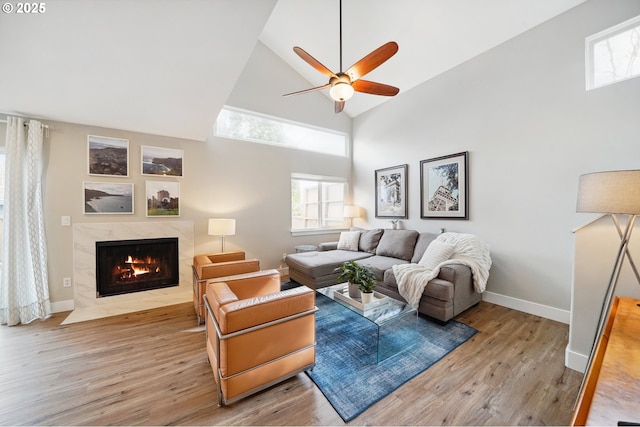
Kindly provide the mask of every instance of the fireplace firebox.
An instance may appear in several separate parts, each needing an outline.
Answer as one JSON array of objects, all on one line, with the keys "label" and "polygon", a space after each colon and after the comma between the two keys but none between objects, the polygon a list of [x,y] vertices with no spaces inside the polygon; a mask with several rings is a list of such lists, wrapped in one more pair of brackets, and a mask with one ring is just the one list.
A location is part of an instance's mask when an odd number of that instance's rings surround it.
[{"label": "fireplace firebox", "polygon": [[178,238],[156,238],[152,239],[123,240],[113,241],[96,241],[96,296],[101,297],[143,291],[180,285],[179,284]]}]

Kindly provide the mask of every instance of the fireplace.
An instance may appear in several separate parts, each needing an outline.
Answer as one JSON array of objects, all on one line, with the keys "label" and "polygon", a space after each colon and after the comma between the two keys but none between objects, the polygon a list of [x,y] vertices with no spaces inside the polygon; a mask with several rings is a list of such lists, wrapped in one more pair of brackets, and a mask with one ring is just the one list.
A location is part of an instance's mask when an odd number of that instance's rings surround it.
[{"label": "fireplace", "polygon": [[96,241],[96,297],[101,297],[149,290],[170,287],[179,285],[180,278],[179,273],[178,238],[162,238],[112,241]]}]

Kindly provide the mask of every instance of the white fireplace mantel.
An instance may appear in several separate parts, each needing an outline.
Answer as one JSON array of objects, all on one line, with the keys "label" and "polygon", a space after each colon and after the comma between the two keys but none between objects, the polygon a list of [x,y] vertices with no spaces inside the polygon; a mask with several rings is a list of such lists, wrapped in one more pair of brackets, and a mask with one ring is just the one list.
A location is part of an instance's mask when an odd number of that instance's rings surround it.
[{"label": "white fireplace mantel", "polygon": [[[73,267],[74,289],[74,309],[62,323],[66,324],[155,308],[192,301],[192,273],[191,266],[194,254],[194,230],[192,221],[150,221],[148,222],[86,223],[78,223],[73,226]],[[125,240],[163,237],[177,237],[179,242],[179,258],[180,280],[179,286],[100,298],[96,297],[95,241]]]}]

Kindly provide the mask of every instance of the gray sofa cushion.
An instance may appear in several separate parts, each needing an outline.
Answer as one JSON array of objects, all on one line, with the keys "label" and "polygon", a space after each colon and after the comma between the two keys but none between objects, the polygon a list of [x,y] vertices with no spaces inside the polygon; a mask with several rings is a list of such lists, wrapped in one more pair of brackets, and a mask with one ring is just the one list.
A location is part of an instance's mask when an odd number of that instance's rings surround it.
[{"label": "gray sofa cushion", "polygon": [[413,255],[411,259],[411,263],[417,263],[419,262],[430,243],[438,237],[438,234],[434,233],[423,232],[419,234],[414,250]]},{"label": "gray sofa cushion", "polygon": [[403,260],[410,261],[412,258],[416,241],[418,237],[418,232],[414,230],[384,230],[376,251],[376,255],[385,256],[402,259]]},{"label": "gray sofa cushion", "polygon": [[312,277],[319,277],[334,274],[334,270],[345,262],[351,260],[358,260],[372,256],[370,253],[341,250],[332,250],[328,251],[309,252],[289,254],[285,259],[286,264],[292,269],[294,269],[307,276]]},{"label": "gray sofa cushion", "polygon": [[357,261],[357,263],[370,269],[374,272],[377,281],[382,281],[384,277],[386,271],[391,269],[393,265],[403,264],[407,264],[409,261],[378,255],[377,255]]},{"label": "gray sofa cushion", "polygon": [[381,237],[383,234],[383,229],[373,229],[371,230],[362,230],[360,235],[359,246],[359,251],[375,254],[378,245]]}]

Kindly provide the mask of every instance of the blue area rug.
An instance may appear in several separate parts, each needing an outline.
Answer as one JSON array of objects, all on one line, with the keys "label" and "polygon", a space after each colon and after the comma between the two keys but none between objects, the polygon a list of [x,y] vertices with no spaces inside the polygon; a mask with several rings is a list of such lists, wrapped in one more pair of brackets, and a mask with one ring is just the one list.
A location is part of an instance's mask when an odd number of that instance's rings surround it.
[{"label": "blue area rug", "polygon": [[[317,343],[316,367],[306,373],[319,388],[345,422],[350,421],[376,402],[383,398],[409,380],[424,371],[475,334],[477,330],[453,320],[443,326],[414,315],[406,316],[388,328],[393,332],[384,336],[389,340],[384,346],[391,349],[387,358],[377,365],[376,356],[377,329],[372,323],[324,295],[316,294],[316,304],[319,310],[316,314]],[[399,353],[389,356],[399,349],[404,349]]]}]

